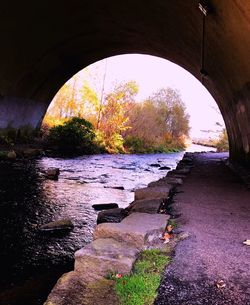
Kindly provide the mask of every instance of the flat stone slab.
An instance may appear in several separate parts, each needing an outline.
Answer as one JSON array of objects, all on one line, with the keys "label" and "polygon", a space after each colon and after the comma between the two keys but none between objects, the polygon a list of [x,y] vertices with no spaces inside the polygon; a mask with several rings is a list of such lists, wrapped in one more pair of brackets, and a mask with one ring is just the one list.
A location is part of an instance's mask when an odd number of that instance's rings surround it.
[{"label": "flat stone slab", "polygon": [[137,248],[127,245],[112,238],[101,238],[95,240],[90,244],[79,250],[75,254],[75,271],[80,273],[85,282],[90,282],[106,276],[111,273],[115,273],[128,274],[131,270],[138,253],[139,252]]},{"label": "flat stone slab", "polygon": [[141,250],[147,245],[154,241],[160,234],[164,232],[167,222],[170,216],[165,214],[159,214],[137,213],[133,213],[127,217],[120,223],[104,223],[97,226],[94,232],[94,239],[105,238],[112,238],[118,241],[137,248]]},{"label": "flat stone slab", "polygon": [[133,202],[132,203],[130,207],[128,207],[129,211],[134,212],[147,213],[154,214],[158,212],[161,204],[162,203],[162,199],[158,199],[148,200],[142,199],[144,200],[137,200]]},{"label": "flat stone slab", "polygon": [[158,186],[160,185],[156,184],[155,186],[151,184],[149,185],[150,187],[143,188],[135,190],[135,200],[139,200],[146,199],[148,200],[153,199],[164,199],[168,198],[170,190],[171,190],[171,186],[168,185],[167,182],[163,185]]}]

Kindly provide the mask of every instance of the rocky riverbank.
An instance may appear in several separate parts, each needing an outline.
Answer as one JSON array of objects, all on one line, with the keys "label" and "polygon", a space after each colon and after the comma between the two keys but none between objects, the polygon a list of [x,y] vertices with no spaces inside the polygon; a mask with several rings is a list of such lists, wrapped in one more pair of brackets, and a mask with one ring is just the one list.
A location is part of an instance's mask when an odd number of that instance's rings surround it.
[{"label": "rocky riverbank", "polygon": [[[135,190],[135,199],[126,210],[128,216],[123,219],[120,223],[102,223],[96,226],[94,233],[94,239],[92,243],[79,250],[75,254],[75,266],[73,271],[63,275],[59,280],[46,301],[45,305],[73,305],[93,304],[90,296],[98,295],[102,297],[98,300],[98,304],[109,304],[103,296],[107,296],[107,290],[112,290],[113,281],[105,278],[110,274],[119,274],[124,275],[130,273],[137,258],[139,253],[145,249],[161,248],[170,242],[170,235],[167,230],[168,225],[171,217],[168,213],[169,205],[169,199],[172,198],[172,193],[175,188],[183,183],[183,180],[190,171],[192,167],[192,160],[186,156],[179,163],[176,170],[168,173],[166,177],[151,183],[145,188]],[[112,292],[113,298],[110,298],[113,305],[120,304]],[[101,286],[100,283],[106,283]]]}]

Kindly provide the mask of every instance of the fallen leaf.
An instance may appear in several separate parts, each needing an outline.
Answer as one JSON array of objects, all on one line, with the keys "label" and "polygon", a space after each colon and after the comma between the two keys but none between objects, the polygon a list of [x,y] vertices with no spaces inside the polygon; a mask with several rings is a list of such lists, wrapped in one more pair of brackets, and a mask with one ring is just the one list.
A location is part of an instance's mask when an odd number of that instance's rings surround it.
[{"label": "fallen leaf", "polygon": [[248,245],[246,246],[250,246],[250,239],[248,239],[244,241],[243,244]]},{"label": "fallen leaf", "polygon": [[167,227],[167,231],[170,232],[172,232],[173,228],[172,225],[168,225]]},{"label": "fallen leaf", "polygon": [[164,241],[164,244],[166,244],[170,242],[170,241],[167,237]]},{"label": "fallen leaf", "polygon": [[222,289],[220,288],[225,288],[226,286],[225,282],[223,280],[219,280],[219,282],[218,280],[216,284],[217,288]]},{"label": "fallen leaf", "polygon": [[174,237],[174,234],[170,234],[166,232],[167,233],[163,233],[165,234],[159,238],[165,241],[167,240],[166,244],[168,242],[169,242],[170,239]]},{"label": "fallen leaf", "polygon": [[169,233],[164,233],[163,238],[164,239],[170,239],[171,237]]}]

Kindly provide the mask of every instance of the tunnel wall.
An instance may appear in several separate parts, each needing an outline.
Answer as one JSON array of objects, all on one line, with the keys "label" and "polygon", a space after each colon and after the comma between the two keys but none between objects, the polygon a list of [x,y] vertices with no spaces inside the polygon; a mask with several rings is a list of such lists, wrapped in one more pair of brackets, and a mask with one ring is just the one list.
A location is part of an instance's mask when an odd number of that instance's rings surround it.
[{"label": "tunnel wall", "polygon": [[[202,15],[198,7],[198,0],[152,1],[134,0],[101,2],[97,0],[88,1],[74,0],[69,2],[56,0],[52,1],[45,0],[37,3],[29,0],[23,2],[17,1],[3,2],[0,15],[1,38],[0,59],[0,127],[4,128],[11,125],[17,129],[25,125],[39,126],[49,104],[56,92],[72,75],[93,62],[109,56],[130,53],[137,53],[155,55],[169,60],[183,67],[200,80],[202,29]],[[221,111],[228,131],[230,146],[230,156],[232,160],[250,165],[249,149],[250,145],[250,112],[249,105],[250,93],[249,89],[250,77],[250,2],[246,0],[210,0],[213,11],[205,20],[204,67],[208,74],[204,84],[216,101]]]},{"label": "tunnel wall", "polygon": [[43,116],[47,109],[47,104],[40,102],[40,103],[35,100],[19,98],[15,97],[0,97],[0,129],[10,128],[9,127],[18,129],[24,127],[28,126],[35,129],[40,125]]}]

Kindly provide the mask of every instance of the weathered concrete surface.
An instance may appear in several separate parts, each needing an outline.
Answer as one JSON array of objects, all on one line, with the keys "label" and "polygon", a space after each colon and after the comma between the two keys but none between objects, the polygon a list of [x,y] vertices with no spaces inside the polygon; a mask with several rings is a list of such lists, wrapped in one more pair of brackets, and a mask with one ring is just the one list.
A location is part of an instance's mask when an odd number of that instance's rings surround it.
[{"label": "weathered concrete surface", "polygon": [[[25,3],[16,0],[2,2],[0,19],[1,37],[0,62],[0,129],[11,125],[17,128],[26,125],[34,127],[40,123],[51,100],[59,88],[75,73],[90,64],[105,57],[125,53],[142,53],[163,57],[183,67],[200,80],[202,31],[202,15],[199,9],[197,0],[155,1],[129,0],[122,3],[112,0],[101,3],[97,0],[89,1],[73,0],[69,3],[65,1],[54,1],[44,0],[39,3],[30,1]],[[249,0],[210,0],[214,12],[206,17],[205,28],[205,37],[204,68],[209,75],[204,80],[204,85],[216,100],[224,118],[229,136],[231,158],[238,161],[250,163],[250,105],[249,101],[250,95],[250,4]]]},{"label": "weathered concrete surface", "polygon": [[156,181],[154,186],[151,182],[149,185],[151,187],[149,187],[138,189],[135,190],[134,195],[135,200],[140,200],[147,199],[145,200],[156,199],[165,199],[167,198],[172,187],[168,185],[166,181],[162,184],[159,187],[159,181]]},{"label": "weathered concrete surface", "polygon": [[118,273],[123,274],[128,274],[131,270],[137,254],[139,250],[134,247],[128,246],[127,244],[117,241],[112,238],[106,238],[104,239],[99,239],[95,240],[90,244],[79,250],[75,254],[75,271],[81,274],[84,279],[85,284],[86,283],[97,280],[110,274]]},{"label": "weathered concrete surface", "polygon": [[120,242],[123,242],[138,249],[143,249],[146,245],[148,243],[152,242],[154,238],[158,238],[159,234],[163,233],[167,223],[169,216],[164,214],[153,214],[155,215],[144,213],[133,213],[127,217],[120,223],[106,223],[98,225],[95,230],[93,235],[94,239],[105,238],[112,238]]},{"label": "weathered concrete surface", "polygon": [[[197,155],[194,161],[195,166],[183,185],[177,188],[183,192],[176,194],[174,207],[177,214],[181,213],[179,229],[189,233],[191,237],[179,243],[176,249],[176,254],[172,263],[165,273],[155,305],[185,305],[189,304],[196,305],[223,305],[227,304],[234,305],[250,305],[250,288],[249,284],[250,274],[250,248],[243,245],[243,241],[250,238],[250,191],[243,184],[240,179],[227,168],[220,160],[223,154],[207,153]],[[217,288],[216,284],[218,280],[223,280],[226,286],[222,288]]]}]

